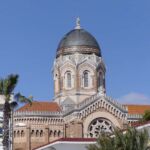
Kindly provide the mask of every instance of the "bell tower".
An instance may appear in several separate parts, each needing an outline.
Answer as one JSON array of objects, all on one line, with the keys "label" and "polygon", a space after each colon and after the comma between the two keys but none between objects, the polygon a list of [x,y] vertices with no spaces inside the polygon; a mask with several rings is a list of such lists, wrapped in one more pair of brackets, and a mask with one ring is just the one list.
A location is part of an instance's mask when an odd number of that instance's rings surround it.
[{"label": "bell tower", "polygon": [[88,32],[82,28],[81,28],[80,24],[80,20],[81,19],[77,18],[76,23],[76,27],[65,35],[60,42],[58,46],[56,54],[56,58],[54,62],[53,70],[54,84],[54,89],[55,101],[59,103],[61,105],[66,104],[70,107],[83,101],[90,96],[95,94],[100,91],[105,93],[105,71],[106,73],[105,65],[103,62],[101,54],[101,50],[99,45],[95,38]]}]

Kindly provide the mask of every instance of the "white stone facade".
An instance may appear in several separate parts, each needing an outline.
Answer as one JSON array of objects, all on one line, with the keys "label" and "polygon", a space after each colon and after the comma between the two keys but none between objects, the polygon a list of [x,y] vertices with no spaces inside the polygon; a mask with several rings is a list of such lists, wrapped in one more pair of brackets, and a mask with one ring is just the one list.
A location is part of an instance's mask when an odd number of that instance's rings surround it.
[{"label": "white stone facade", "polygon": [[[59,103],[60,105],[66,100],[69,98],[74,104],[78,104],[81,102],[86,98],[97,93],[98,91],[98,87],[102,87],[105,88],[105,66],[103,62],[101,57],[99,57],[94,54],[91,54],[93,55],[74,53],[76,54],[70,55],[61,56],[55,59],[53,70],[54,79],[55,93],[55,101]],[[71,86],[67,87],[69,81],[70,83],[71,81]],[[68,73],[70,76],[70,81],[67,77]]]},{"label": "white stone facade", "polygon": [[[97,137],[103,131],[110,133],[116,128],[122,129],[126,127],[129,122],[133,122],[138,120],[141,116],[136,115],[128,114],[128,108],[107,96],[106,92],[105,83],[105,75],[106,71],[104,63],[100,53],[100,49],[95,40],[90,34],[85,31],[81,29],[76,29],[70,32],[75,32],[68,41],[68,47],[60,47],[57,51],[57,55],[54,61],[53,69],[54,89],[54,101],[61,107],[61,111],[57,112],[41,111],[36,110],[32,111],[25,110],[23,111],[16,111],[14,114],[14,150],[29,150],[44,144],[46,144],[59,138],[93,138]],[[71,39],[74,38],[79,45],[74,46],[70,46],[69,44],[75,42]],[[62,42],[66,46],[66,42],[63,41],[68,38],[66,36]],[[24,126],[18,126],[18,124],[24,124]],[[87,41],[88,38],[94,41]],[[80,44],[82,43],[86,44],[86,46]],[[79,36],[83,34],[83,38]],[[63,44],[59,44],[62,46]]]}]

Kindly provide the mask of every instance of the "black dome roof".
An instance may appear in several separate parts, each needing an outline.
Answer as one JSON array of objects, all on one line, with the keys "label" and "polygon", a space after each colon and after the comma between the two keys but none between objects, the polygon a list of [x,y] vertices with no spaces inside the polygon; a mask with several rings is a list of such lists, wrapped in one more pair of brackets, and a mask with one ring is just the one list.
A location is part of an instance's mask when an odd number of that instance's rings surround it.
[{"label": "black dome roof", "polygon": [[[71,49],[71,53],[79,51],[77,52],[82,53],[84,53],[85,52],[82,48],[82,50],[77,49],[80,47],[92,48],[96,50],[92,51],[88,52],[88,53],[92,54],[90,53],[95,53],[96,55],[101,56],[100,48],[98,42],[96,40],[90,33],[83,29],[74,29],[72,30],[65,35],[60,42],[57,49],[57,57],[60,54],[69,54],[69,51],[67,51],[66,53],[65,48],[69,48],[73,47],[76,48],[72,51]],[[87,50],[86,52],[87,53]]]}]

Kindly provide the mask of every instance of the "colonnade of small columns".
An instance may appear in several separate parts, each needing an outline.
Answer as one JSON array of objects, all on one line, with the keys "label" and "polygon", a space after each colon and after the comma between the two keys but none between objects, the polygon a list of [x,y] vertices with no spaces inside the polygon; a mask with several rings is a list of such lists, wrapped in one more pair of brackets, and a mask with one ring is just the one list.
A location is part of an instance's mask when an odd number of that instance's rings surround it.
[{"label": "colonnade of small columns", "polygon": [[95,111],[100,108],[103,108],[119,119],[122,120],[128,119],[127,118],[127,113],[122,112],[119,108],[117,108],[108,102],[102,99],[100,100],[99,100],[95,102],[87,107],[86,107],[82,110],[79,112],[77,117],[80,119],[81,119],[87,116]]}]

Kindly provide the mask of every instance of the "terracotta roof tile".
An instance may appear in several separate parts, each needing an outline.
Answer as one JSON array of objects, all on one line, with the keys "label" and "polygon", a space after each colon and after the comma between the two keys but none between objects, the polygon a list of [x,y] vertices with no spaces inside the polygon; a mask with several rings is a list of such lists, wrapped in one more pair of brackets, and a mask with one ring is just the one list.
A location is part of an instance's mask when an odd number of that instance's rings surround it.
[{"label": "terracotta roof tile", "polygon": [[147,110],[150,110],[150,105],[124,105],[127,106],[128,110],[128,113],[131,114],[145,114],[143,113]]},{"label": "terracotta roof tile", "polygon": [[56,102],[43,102],[33,101],[31,105],[30,104],[26,104],[26,105],[18,109],[17,111],[49,111],[54,112],[61,111],[60,107],[59,106]]},{"label": "terracotta roof tile", "polygon": [[137,127],[142,126],[148,124],[150,124],[150,121],[147,121],[143,122],[135,122],[131,123],[132,128],[133,127]]}]

